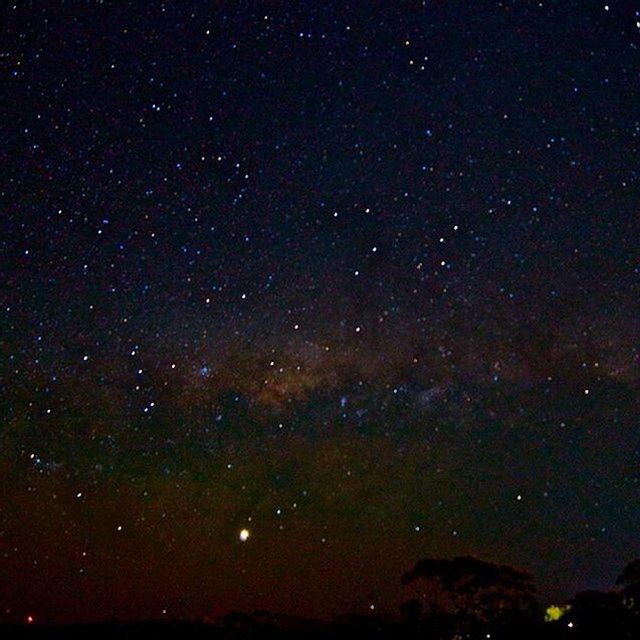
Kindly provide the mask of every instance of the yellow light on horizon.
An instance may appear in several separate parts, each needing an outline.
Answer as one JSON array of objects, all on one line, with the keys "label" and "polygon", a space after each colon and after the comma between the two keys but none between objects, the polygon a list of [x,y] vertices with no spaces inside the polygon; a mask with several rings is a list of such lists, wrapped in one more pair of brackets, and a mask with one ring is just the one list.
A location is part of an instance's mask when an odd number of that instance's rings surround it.
[{"label": "yellow light on horizon", "polygon": [[554,622],[560,620],[565,614],[569,612],[571,608],[570,605],[552,605],[547,608],[545,614],[545,622]]},{"label": "yellow light on horizon", "polygon": [[244,528],[239,532],[239,538],[241,542],[245,542],[249,539],[250,535],[250,533],[248,529]]}]

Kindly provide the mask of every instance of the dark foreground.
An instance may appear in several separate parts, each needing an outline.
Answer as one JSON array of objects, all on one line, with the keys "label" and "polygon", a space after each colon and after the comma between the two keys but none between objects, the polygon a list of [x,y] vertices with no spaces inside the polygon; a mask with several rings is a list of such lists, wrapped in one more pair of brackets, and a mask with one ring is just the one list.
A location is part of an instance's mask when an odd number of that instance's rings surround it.
[{"label": "dark foreground", "polygon": [[0,628],[0,638],[10,640],[126,640],[158,640],[178,638],[188,640],[228,640],[244,638],[271,640],[320,640],[326,638],[398,640],[423,638],[427,640],[499,639],[536,640],[540,639],[559,640],[569,639],[628,640],[640,638],[640,616],[633,615],[611,618],[594,611],[580,619],[570,615],[553,622],[532,621],[494,624],[473,622],[451,617],[417,620],[389,620],[366,616],[351,616],[337,619],[331,622],[324,622],[260,613],[252,615],[233,614],[213,623],[153,621],[124,623],[116,621],[92,624],[55,626],[39,625],[8,625]]}]

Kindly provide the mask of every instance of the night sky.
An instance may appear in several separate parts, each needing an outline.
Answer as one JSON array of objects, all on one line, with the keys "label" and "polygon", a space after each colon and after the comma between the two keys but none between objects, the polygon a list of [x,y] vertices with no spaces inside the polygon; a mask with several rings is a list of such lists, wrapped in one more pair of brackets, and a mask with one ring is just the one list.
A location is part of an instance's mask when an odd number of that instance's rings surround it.
[{"label": "night sky", "polygon": [[633,2],[552,1],[262,2],[36,0],[3,4],[0,19],[0,620],[62,621],[207,616],[258,608],[323,618],[346,612],[395,612],[403,596],[399,578],[420,558],[467,554],[533,571],[543,602],[566,598],[580,588],[609,588],[624,564],[640,554],[640,28]]}]

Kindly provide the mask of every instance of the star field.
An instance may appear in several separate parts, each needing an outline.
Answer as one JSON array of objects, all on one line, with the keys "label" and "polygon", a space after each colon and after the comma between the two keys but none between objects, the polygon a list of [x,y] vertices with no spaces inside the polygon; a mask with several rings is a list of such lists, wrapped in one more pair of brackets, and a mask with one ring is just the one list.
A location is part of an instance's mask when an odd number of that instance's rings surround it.
[{"label": "star field", "polygon": [[396,611],[401,593],[400,576],[421,557],[473,554],[533,571],[543,600],[564,597],[577,589],[610,584],[618,568],[639,553],[640,500],[640,268],[638,200],[640,125],[640,15],[631,3],[490,1],[381,3],[115,2],[105,1],[12,3],[1,8],[0,289],[0,620],[78,621],[108,618],[207,617],[235,609],[264,609],[324,617],[347,611]]}]

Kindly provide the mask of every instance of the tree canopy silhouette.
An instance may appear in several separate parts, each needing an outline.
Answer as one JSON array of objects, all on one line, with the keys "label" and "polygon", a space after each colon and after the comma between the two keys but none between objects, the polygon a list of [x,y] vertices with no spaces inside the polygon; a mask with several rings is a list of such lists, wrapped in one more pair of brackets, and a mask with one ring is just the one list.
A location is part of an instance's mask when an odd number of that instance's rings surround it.
[{"label": "tree canopy silhouette", "polygon": [[618,577],[615,584],[621,585],[625,588],[640,588],[640,559],[636,559],[628,563],[624,568],[622,572]]},{"label": "tree canopy silhouette", "polygon": [[640,559],[636,559],[628,563],[616,580],[616,584],[622,587],[622,592],[625,606],[630,609],[635,613],[640,614]]},{"label": "tree canopy silhouette", "polygon": [[469,556],[464,556],[451,559],[424,559],[417,562],[414,568],[403,576],[402,582],[406,585],[421,586],[419,594],[431,613],[443,613],[465,615],[484,621],[512,616],[534,616],[538,610],[532,576],[528,573],[505,565],[499,565]]}]

